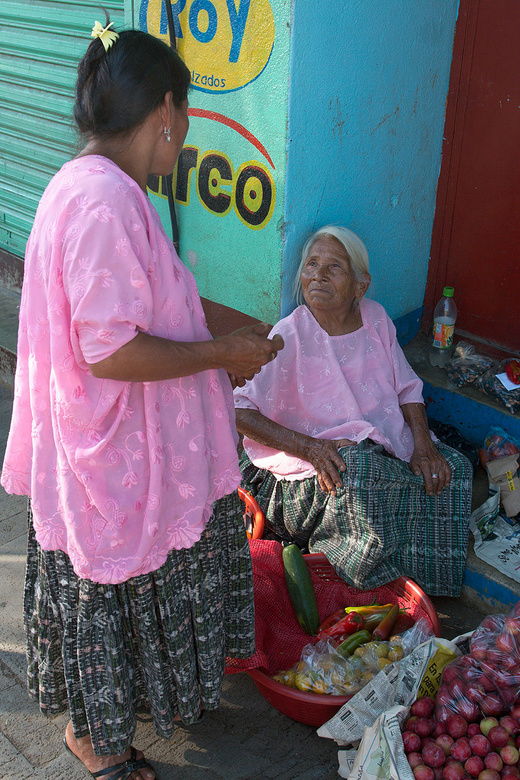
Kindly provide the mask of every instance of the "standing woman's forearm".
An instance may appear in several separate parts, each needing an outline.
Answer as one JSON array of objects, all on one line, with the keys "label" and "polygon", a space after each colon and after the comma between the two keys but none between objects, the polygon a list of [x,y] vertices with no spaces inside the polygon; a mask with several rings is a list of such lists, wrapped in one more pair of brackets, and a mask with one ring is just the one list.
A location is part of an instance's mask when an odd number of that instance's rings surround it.
[{"label": "standing woman's forearm", "polygon": [[306,446],[310,437],[287,428],[271,420],[256,410],[250,409],[235,409],[237,431],[257,442],[273,449],[283,451],[291,455],[305,459],[306,451]]}]

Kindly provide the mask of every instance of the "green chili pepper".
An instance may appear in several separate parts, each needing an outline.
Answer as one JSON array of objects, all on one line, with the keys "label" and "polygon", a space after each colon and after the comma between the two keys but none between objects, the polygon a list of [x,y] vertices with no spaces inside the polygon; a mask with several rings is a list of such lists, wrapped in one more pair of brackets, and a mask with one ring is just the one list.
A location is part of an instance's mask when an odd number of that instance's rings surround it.
[{"label": "green chili pepper", "polygon": [[346,657],[351,655],[357,647],[368,642],[372,639],[370,632],[365,629],[363,629],[351,635],[336,648],[336,652],[341,656]]}]

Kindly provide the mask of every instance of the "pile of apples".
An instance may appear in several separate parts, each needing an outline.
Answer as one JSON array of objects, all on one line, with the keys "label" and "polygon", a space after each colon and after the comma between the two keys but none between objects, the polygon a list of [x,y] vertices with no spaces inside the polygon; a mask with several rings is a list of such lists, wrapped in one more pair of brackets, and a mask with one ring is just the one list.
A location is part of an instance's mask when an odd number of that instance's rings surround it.
[{"label": "pile of apples", "polygon": [[520,705],[515,705],[510,713],[499,718],[491,716],[484,717],[478,722],[469,722],[460,714],[452,712],[441,721],[435,719],[436,702],[429,697],[422,697],[412,704],[409,717],[404,723],[402,736],[405,753],[416,780],[500,780],[508,778],[520,778]]}]

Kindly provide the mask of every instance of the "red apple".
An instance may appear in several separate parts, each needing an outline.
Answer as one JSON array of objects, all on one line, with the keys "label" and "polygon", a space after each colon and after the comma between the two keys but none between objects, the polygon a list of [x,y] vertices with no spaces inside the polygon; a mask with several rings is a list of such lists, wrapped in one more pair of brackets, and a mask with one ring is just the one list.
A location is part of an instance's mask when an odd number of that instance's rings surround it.
[{"label": "red apple", "polygon": [[412,716],[427,718],[431,716],[434,710],[435,706],[435,701],[431,697],[425,696],[419,699],[418,699],[411,705],[410,712]]},{"label": "red apple", "polygon": [[514,716],[510,715],[506,715],[500,718],[500,725],[504,727],[508,731],[510,735],[515,735],[519,730],[519,726],[518,722]]},{"label": "red apple", "polygon": [[496,640],[496,647],[505,654],[509,654],[514,652],[516,645],[514,637],[507,631],[503,631],[503,632],[499,634]]},{"label": "red apple", "polygon": [[422,745],[421,741],[421,737],[416,733],[411,731],[405,731],[402,735],[403,742],[405,753],[417,752],[421,750]]},{"label": "red apple", "polygon": [[481,684],[472,682],[471,684],[466,687],[465,694],[466,698],[471,702],[478,704],[484,699],[485,695],[485,690]]},{"label": "red apple", "polygon": [[509,732],[503,727],[499,725],[491,728],[487,736],[491,745],[494,750],[502,748],[507,745],[509,738]]},{"label": "red apple", "polygon": [[478,721],[481,717],[481,711],[479,706],[475,703],[468,700],[469,699],[461,698],[455,705],[457,713],[463,717],[468,723]]},{"label": "red apple", "polygon": [[446,722],[446,727],[447,733],[455,739],[457,739],[465,735],[467,731],[467,721],[461,715],[457,714],[451,714],[448,718]]},{"label": "red apple", "polygon": [[500,715],[503,709],[503,705],[502,701],[498,695],[494,693],[489,693],[482,701],[480,705],[482,711],[485,715],[490,716],[496,716]]},{"label": "red apple", "polygon": [[443,776],[444,780],[464,780],[465,776],[465,771],[463,765],[457,762],[453,762],[448,764],[446,764],[443,769]]},{"label": "red apple", "polygon": [[434,773],[432,768],[422,764],[414,768],[413,773],[416,780],[434,780]]},{"label": "red apple", "polygon": [[471,777],[478,778],[479,774],[484,770],[484,763],[479,756],[473,755],[464,763],[464,769]]},{"label": "red apple", "polygon": [[509,616],[504,622],[504,630],[508,632],[512,635],[518,637],[520,634],[520,617]]},{"label": "red apple", "polygon": [[452,680],[451,680],[448,686],[452,699],[459,699],[463,698],[466,686],[464,682],[461,678],[458,677]]},{"label": "red apple", "polygon": [[504,622],[504,616],[500,615],[489,615],[484,618],[480,624],[475,634],[479,633],[483,633],[482,629],[487,629],[494,632],[498,629],[502,629]]},{"label": "red apple", "polygon": [[419,735],[422,738],[428,737],[432,733],[434,726],[434,721],[430,718],[420,717],[414,722],[414,727],[415,733]]},{"label": "red apple", "polygon": [[478,776],[478,780],[501,780],[499,773],[494,770],[488,769],[483,769]]},{"label": "red apple", "polygon": [[422,753],[423,763],[430,767],[439,767],[443,765],[445,761],[446,755],[445,751],[439,746],[434,743],[423,745]]},{"label": "red apple", "polygon": [[437,737],[434,743],[439,746],[444,752],[446,756],[450,755],[451,747],[454,743],[454,739],[448,734],[444,733]]},{"label": "red apple", "polygon": [[434,728],[432,734],[432,736],[436,738],[441,735],[446,734],[446,730],[445,723],[446,722],[434,721]]},{"label": "red apple", "polygon": [[484,758],[484,763],[486,768],[492,769],[498,772],[502,771],[503,765],[503,761],[498,753],[494,752],[489,752]]},{"label": "red apple", "polygon": [[515,746],[507,745],[499,750],[500,756],[505,764],[510,765],[516,765],[520,758],[520,754],[518,749]]},{"label": "red apple", "polygon": [[412,752],[407,755],[407,759],[412,771],[415,767],[423,764],[423,760],[421,754],[418,752]]},{"label": "red apple", "polygon": [[452,700],[452,696],[450,692],[449,686],[446,684],[441,684],[438,691],[436,699],[436,705],[442,704],[447,705],[451,704]]},{"label": "red apple", "polygon": [[471,749],[468,740],[462,738],[455,741],[451,747],[450,754],[455,760],[462,762],[466,761],[471,755]]},{"label": "red apple", "polygon": [[470,738],[478,734],[481,734],[480,724],[474,722],[469,724],[468,725],[467,735],[469,739]]},{"label": "red apple", "polygon": [[440,705],[436,706],[434,717],[435,721],[441,723],[445,724],[452,713],[450,709],[445,705]]},{"label": "red apple", "polygon": [[512,709],[511,711],[511,715],[517,719],[517,720],[520,719],[520,704],[516,704]]},{"label": "red apple", "polygon": [[520,770],[516,767],[510,765],[506,765],[503,769],[501,774],[502,778],[520,778]]},{"label": "red apple", "polygon": [[482,674],[478,679],[479,684],[483,687],[486,692],[491,692],[495,690],[495,686],[493,682],[487,674]]},{"label": "red apple", "polygon": [[504,651],[495,647],[492,647],[487,650],[486,654],[485,665],[486,665],[492,668],[499,668],[502,666],[504,658]]},{"label": "red apple", "polygon": [[471,643],[470,648],[471,646],[471,652],[474,657],[480,661],[485,660],[487,655],[487,645],[484,641],[480,640],[476,640]]},{"label": "red apple", "polygon": [[403,731],[414,731],[415,729],[414,724],[418,717],[414,716],[410,716],[405,722],[403,726]]},{"label": "red apple", "polygon": [[[458,666],[453,664],[446,665],[442,671],[442,684],[448,684],[453,680],[458,678],[459,672]],[[440,692],[443,686],[441,685],[438,692]]]},{"label": "red apple", "polygon": [[483,734],[479,734],[470,738],[470,747],[474,754],[481,757],[485,757],[491,750],[491,746],[489,741]]}]

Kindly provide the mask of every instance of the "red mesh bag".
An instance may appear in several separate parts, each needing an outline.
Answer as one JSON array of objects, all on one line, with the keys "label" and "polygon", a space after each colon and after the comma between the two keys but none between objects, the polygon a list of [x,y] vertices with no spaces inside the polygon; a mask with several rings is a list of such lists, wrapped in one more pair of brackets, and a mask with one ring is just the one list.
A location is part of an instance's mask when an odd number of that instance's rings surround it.
[{"label": "red mesh bag", "polygon": [[[282,546],[278,541],[262,540],[250,540],[250,545],[253,567],[255,614],[256,653],[248,659],[226,659],[226,673],[239,672],[256,668],[263,668],[271,675],[282,669],[288,669],[298,661],[305,645],[318,640],[305,632],[300,626],[295,615],[286,586],[282,555]],[[342,607],[367,605],[375,600],[382,604],[398,602],[416,620],[426,617],[432,626],[431,617],[418,602],[406,594],[399,595],[393,583],[368,591],[361,591],[348,585],[335,574],[324,579],[317,567],[309,566],[316,597],[320,621]],[[314,558],[309,555],[308,562]]]},{"label": "red mesh bag", "polygon": [[498,614],[486,616],[470,637],[470,652],[447,665],[442,672],[442,680],[437,696],[435,718],[439,721],[447,720],[451,711],[461,715],[469,722],[475,722],[484,717],[497,717],[510,711],[512,707],[520,699],[520,601],[509,615]]}]

